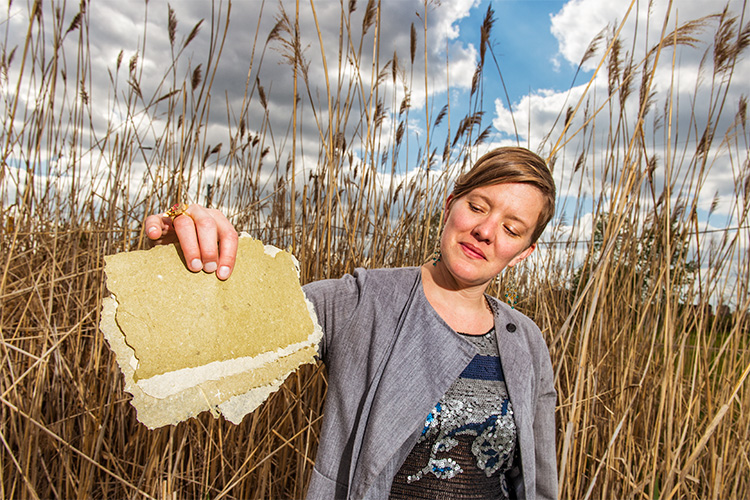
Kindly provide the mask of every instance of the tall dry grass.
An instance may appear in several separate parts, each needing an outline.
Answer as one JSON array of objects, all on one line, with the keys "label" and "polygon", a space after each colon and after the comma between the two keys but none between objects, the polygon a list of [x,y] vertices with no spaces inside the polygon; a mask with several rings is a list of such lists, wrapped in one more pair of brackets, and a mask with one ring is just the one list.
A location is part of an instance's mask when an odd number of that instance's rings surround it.
[{"label": "tall dry grass", "polygon": [[[423,26],[413,26],[409,51],[367,71],[361,68],[364,53],[377,53],[381,14],[377,3],[342,8],[340,46],[302,49],[298,14],[277,10],[277,26],[251,57],[245,102],[231,110],[212,92],[232,7],[216,5],[214,18],[179,35],[178,12],[171,12],[166,30],[172,45],[172,62],[160,82],[144,81],[142,61],[148,39],[128,61],[121,53],[111,70],[111,112],[103,127],[89,93],[92,68],[88,40],[90,12],[55,12],[34,1],[23,46],[2,48],[2,260],[0,337],[0,497],[110,498],[114,497],[297,498],[303,495],[315,454],[325,389],[323,367],[305,367],[238,427],[205,415],[172,427],[149,431],[137,422],[114,361],[98,329],[104,255],[145,245],[139,222],[183,196],[226,210],[239,228],[278,246],[292,247],[302,263],[302,281],[338,276],[356,266],[401,266],[421,263],[434,247],[441,204],[450,179],[468,164],[489,133],[482,121],[484,85],[501,77],[483,66],[492,28],[490,11],[481,34],[481,57],[464,118],[451,120],[450,106],[430,101],[426,107],[429,138],[416,155],[407,142],[414,118],[408,97],[398,99],[386,89],[395,85],[409,92],[428,83],[413,79]],[[750,37],[741,20],[727,13],[669,28],[645,55],[625,50],[619,31],[601,40],[610,92],[603,98],[587,93],[560,113],[560,124],[541,147],[566,189],[592,192],[588,198],[566,200],[574,231],[550,231],[541,254],[521,275],[521,309],[535,319],[548,337],[558,390],[558,456],[561,498],[742,498],[750,496],[750,415],[747,229],[724,228],[714,240],[700,228],[701,188],[724,160],[736,176],[732,226],[747,227],[749,177],[746,101],[728,102],[734,68]],[[711,90],[707,116],[692,116],[689,137],[677,137],[676,117],[696,111],[690,104],[669,99],[662,110],[652,103],[671,92],[652,87],[656,68],[675,68],[674,50],[695,45],[696,29],[715,29],[715,44],[704,62],[708,74],[695,93]],[[274,130],[262,75],[263,53],[269,46],[283,53],[299,96],[286,131]],[[297,164],[303,126],[312,122],[319,130],[321,149],[313,170]],[[309,76],[309,58],[317,62],[356,68],[350,79],[343,68],[319,89]],[[206,126],[217,106],[227,117],[228,137],[211,144]],[[198,36],[209,37],[211,50],[182,74],[191,45]],[[711,296],[732,301],[731,314],[715,302],[711,311]],[[719,128],[725,116],[734,117],[728,130]],[[595,225],[580,215],[593,210]],[[593,242],[581,247],[580,233]]]}]

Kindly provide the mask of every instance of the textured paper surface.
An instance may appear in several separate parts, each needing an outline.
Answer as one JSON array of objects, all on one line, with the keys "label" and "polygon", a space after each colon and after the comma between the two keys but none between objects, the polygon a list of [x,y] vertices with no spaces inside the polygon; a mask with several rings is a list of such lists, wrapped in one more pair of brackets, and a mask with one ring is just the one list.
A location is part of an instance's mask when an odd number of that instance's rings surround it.
[{"label": "textured paper surface", "polygon": [[107,286],[112,295],[104,301],[100,327],[115,354],[125,378],[125,390],[132,394],[139,420],[151,428],[177,423],[203,411],[220,412],[230,421],[238,423],[279,387],[285,378],[302,364],[313,362],[322,333],[311,305],[305,298],[299,283],[296,259],[292,255],[248,237],[241,237],[233,275],[227,281],[221,282],[212,274],[190,272],[185,266],[176,245],[159,246],[150,250],[116,254],[105,258]]}]

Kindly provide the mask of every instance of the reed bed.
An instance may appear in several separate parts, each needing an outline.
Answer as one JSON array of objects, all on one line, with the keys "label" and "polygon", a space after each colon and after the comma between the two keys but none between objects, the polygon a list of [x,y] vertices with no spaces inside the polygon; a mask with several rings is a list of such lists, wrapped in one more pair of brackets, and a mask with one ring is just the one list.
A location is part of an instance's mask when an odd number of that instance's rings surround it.
[{"label": "reed bed", "polygon": [[[303,282],[340,275],[356,267],[419,265],[434,250],[443,200],[452,178],[469,164],[491,135],[483,116],[483,88],[501,76],[484,64],[492,29],[491,10],[479,37],[481,53],[465,117],[451,121],[449,103],[427,102],[427,137],[417,152],[407,142],[414,118],[408,93],[428,84],[411,78],[424,26],[413,26],[408,52],[363,71],[362,53],[378,51],[379,4],[342,5],[340,46],[302,50],[298,14],[277,10],[275,28],[252,55],[244,104],[226,111],[228,135],[218,143],[207,134],[209,118],[221,105],[213,84],[231,19],[231,4],[215,5],[215,17],[179,33],[178,13],[171,10],[167,29],[173,58],[161,81],[143,81],[141,57],[120,55],[111,70],[110,114],[103,120],[90,96],[89,11],[71,13],[55,1],[56,12],[31,1],[28,31],[22,47],[2,47],[2,204],[0,348],[0,498],[298,498],[303,496],[314,459],[326,387],[324,366],[305,367],[238,427],[207,415],[151,432],[137,422],[112,355],[98,329],[105,254],[145,247],[140,221],[182,197],[224,209],[238,228],[277,246],[291,248],[301,261]],[[750,28],[728,11],[671,27],[642,55],[625,49],[618,29],[598,40],[604,54],[600,70],[610,84],[604,97],[588,92],[564,110],[539,151],[549,158],[561,191],[589,192],[589,197],[560,200],[565,212],[546,233],[538,255],[520,271],[521,309],[535,319],[547,337],[556,371],[560,498],[750,498],[750,398],[748,214],[750,187],[746,101],[728,102],[735,66],[750,40]],[[707,116],[695,115],[695,105],[670,99],[670,90],[652,87],[657,69],[676,72],[675,50],[696,50],[698,29],[715,29],[714,43],[704,59],[705,73],[695,92],[711,89]],[[299,96],[285,131],[273,130],[261,65],[267,47],[283,53]],[[703,187],[720,162],[731,167],[736,187],[729,222],[708,234],[698,216],[705,216]],[[313,124],[319,131],[320,147],[314,167],[297,165],[304,127]],[[308,74],[310,59],[341,65],[338,78],[317,87]],[[186,63],[192,41],[208,36],[210,52]],[[693,114],[688,137],[677,137],[676,116]],[[388,88],[406,89],[399,99]]]}]

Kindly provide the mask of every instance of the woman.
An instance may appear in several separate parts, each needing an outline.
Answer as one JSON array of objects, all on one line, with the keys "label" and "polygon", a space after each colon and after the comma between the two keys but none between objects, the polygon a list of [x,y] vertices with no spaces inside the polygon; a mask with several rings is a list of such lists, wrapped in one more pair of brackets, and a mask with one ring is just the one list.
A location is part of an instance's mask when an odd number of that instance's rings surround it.
[{"label": "woman", "polygon": [[[444,227],[438,254],[431,261],[418,268],[359,270],[338,280],[325,280],[305,285],[305,293],[313,303],[325,334],[319,352],[328,368],[329,384],[320,444],[307,498],[555,498],[557,492],[554,410],[556,397],[549,353],[538,328],[530,319],[484,293],[493,279],[507,267],[514,266],[534,252],[536,242],[554,212],[555,186],[544,160],[524,148],[499,148],[481,157],[470,171],[460,177],[445,204]],[[219,279],[228,279],[234,264],[237,233],[221,213],[194,205],[187,209],[189,217],[152,215],[145,220],[148,237],[158,242],[179,239],[190,270],[216,272]]]}]

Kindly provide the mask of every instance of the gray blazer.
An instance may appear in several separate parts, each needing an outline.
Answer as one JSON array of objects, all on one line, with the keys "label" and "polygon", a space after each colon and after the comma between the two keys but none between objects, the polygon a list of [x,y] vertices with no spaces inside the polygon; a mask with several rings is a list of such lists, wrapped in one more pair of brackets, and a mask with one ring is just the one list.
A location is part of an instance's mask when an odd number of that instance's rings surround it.
[{"label": "gray blazer", "polygon": [[[476,354],[474,347],[450,328],[429,304],[423,293],[420,268],[358,270],[340,279],[314,282],[304,287],[306,295],[313,303],[325,335],[320,347],[320,354],[328,369],[328,386],[319,448],[307,495],[307,499],[380,499],[388,497],[392,480],[416,441],[427,415]],[[491,297],[495,304],[495,325],[501,361],[517,427],[521,469],[510,475],[510,485],[519,498],[556,498],[557,490],[554,411],[556,399],[549,353],[538,327],[527,317]]]}]

